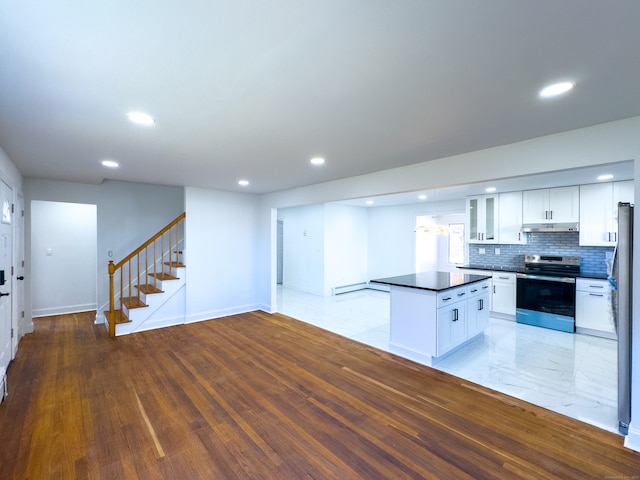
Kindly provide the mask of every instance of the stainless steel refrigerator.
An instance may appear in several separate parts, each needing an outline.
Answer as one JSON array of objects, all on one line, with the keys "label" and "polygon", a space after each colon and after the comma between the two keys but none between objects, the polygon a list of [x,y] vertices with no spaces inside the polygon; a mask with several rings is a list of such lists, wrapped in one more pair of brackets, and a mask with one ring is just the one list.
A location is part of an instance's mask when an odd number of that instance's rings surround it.
[{"label": "stainless steel refrigerator", "polygon": [[618,340],[618,429],[622,434],[627,435],[631,416],[631,342],[632,320],[632,270],[633,254],[633,205],[626,203],[618,203],[618,231],[617,242],[610,267],[609,280],[614,289],[612,297],[613,316]]}]

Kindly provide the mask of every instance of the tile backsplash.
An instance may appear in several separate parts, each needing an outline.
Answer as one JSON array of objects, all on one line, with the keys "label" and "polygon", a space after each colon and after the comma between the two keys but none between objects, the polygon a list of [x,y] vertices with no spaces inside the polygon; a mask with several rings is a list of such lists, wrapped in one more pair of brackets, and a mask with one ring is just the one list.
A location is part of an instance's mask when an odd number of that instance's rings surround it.
[{"label": "tile backsplash", "polygon": [[[581,270],[592,272],[606,272],[606,265],[605,260],[608,252],[613,252],[614,247],[587,247],[579,246],[579,232],[532,232],[527,234],[527,244],[520,245],[500,244],[469,244],[469,264],[476,264],[522,268],[525,254],[569,255],[581,257]],[[480,254],[480,249],[484,249],[484,254]],[[495,253],[497,248],[500,254]]]}]

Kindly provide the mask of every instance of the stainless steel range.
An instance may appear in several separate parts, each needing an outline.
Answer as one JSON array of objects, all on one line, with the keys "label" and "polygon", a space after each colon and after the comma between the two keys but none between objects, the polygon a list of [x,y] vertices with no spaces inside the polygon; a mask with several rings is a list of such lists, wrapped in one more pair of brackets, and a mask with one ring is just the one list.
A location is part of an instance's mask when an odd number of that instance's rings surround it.
[{"label": "stainless steel range", "polygon": [[516,314],[516,322],[569,332],[575,332],[575,278],[580,274],[580,256],[525,255],[523,272],[517,273]]}]

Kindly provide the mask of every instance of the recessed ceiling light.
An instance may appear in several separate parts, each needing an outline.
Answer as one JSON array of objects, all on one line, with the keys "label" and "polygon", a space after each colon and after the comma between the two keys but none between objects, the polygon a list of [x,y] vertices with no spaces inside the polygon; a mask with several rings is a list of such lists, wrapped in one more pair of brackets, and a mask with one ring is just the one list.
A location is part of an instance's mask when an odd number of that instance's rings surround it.
[{"label": "recessed ceiling light", "polygon": [[318,166],[322,165],[325,163],[325,159],[321,157],[315,157],[310,160],[311,165],[312,164]]},{"label": "recessed ceiling light", "polygon": [[250,181],[242,179],[244,180],[239,180],[238,183],[240,186],[248,186]]},{"label": "recessed ceiling light", "polygon": [[419,195],[418,198],[420,200],[425,200],[427,199],[427,195],[423,194],[421,195]]},{"label": "recessed ceiling light", "polygon": [[610,174],[604,174],[597,177],[597,180],[601,181],[605,180],[609,180],[614,178],[614,175]]},{"label": "recessed ceiling light", "polygon": [[574,82],[570,82],[561,82],[550,85],[544,88],[539,92],[539,96],[545,98],[556,96],[565,93],[574,88],[575,84]]},{"label": "recessed ceiling light", "polygon": [[366,203],[366,205],[373,205],[374,203],[374,201],[372,200],[367,200]]},{"label": "recessed ceiling light", "polygon": [[103,166],[110,168],[115,168],[119,167],[119,166],[118,162],[111,160],[104,160],[101,162]]},{"label": "recessed ceiling light", "polygon": [[489,187],[484,191],[491,193],[491,192],[495,192],[496,191],[496,187]]},{"label": "recessed ceiling light", "polygon": [[149,115],[145,113],[141,112],[128,112],[127,115],[128,119],[133,122],[140,125],[150,126],[155,124],[155,119]]}]

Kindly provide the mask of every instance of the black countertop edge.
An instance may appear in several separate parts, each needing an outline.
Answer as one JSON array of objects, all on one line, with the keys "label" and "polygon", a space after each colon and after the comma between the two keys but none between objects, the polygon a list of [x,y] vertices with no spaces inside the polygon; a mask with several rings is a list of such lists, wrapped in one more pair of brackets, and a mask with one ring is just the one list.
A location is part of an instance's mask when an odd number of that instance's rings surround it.
[{"label": "black countertop edge", "polygon": [[371,282],[390,285],[438,292],[490,279],[491,276],[450,272],[420,272],[416,273],[398,276],[372,280]]},{"label": "black countertop edge", "polygon": [[[467,265],[458,265],[457,268],[475,270],[481,270],[501,272],[522,273],[526,273],[524,267],[502,266],[473,264],[469,264]],[[581,278],[603,279],[607,279],[609,275],[605,272],[597,271],[587,271],[582,270],[578,273],[573,275],[567,274],[563,274],[562,276]]]}]

